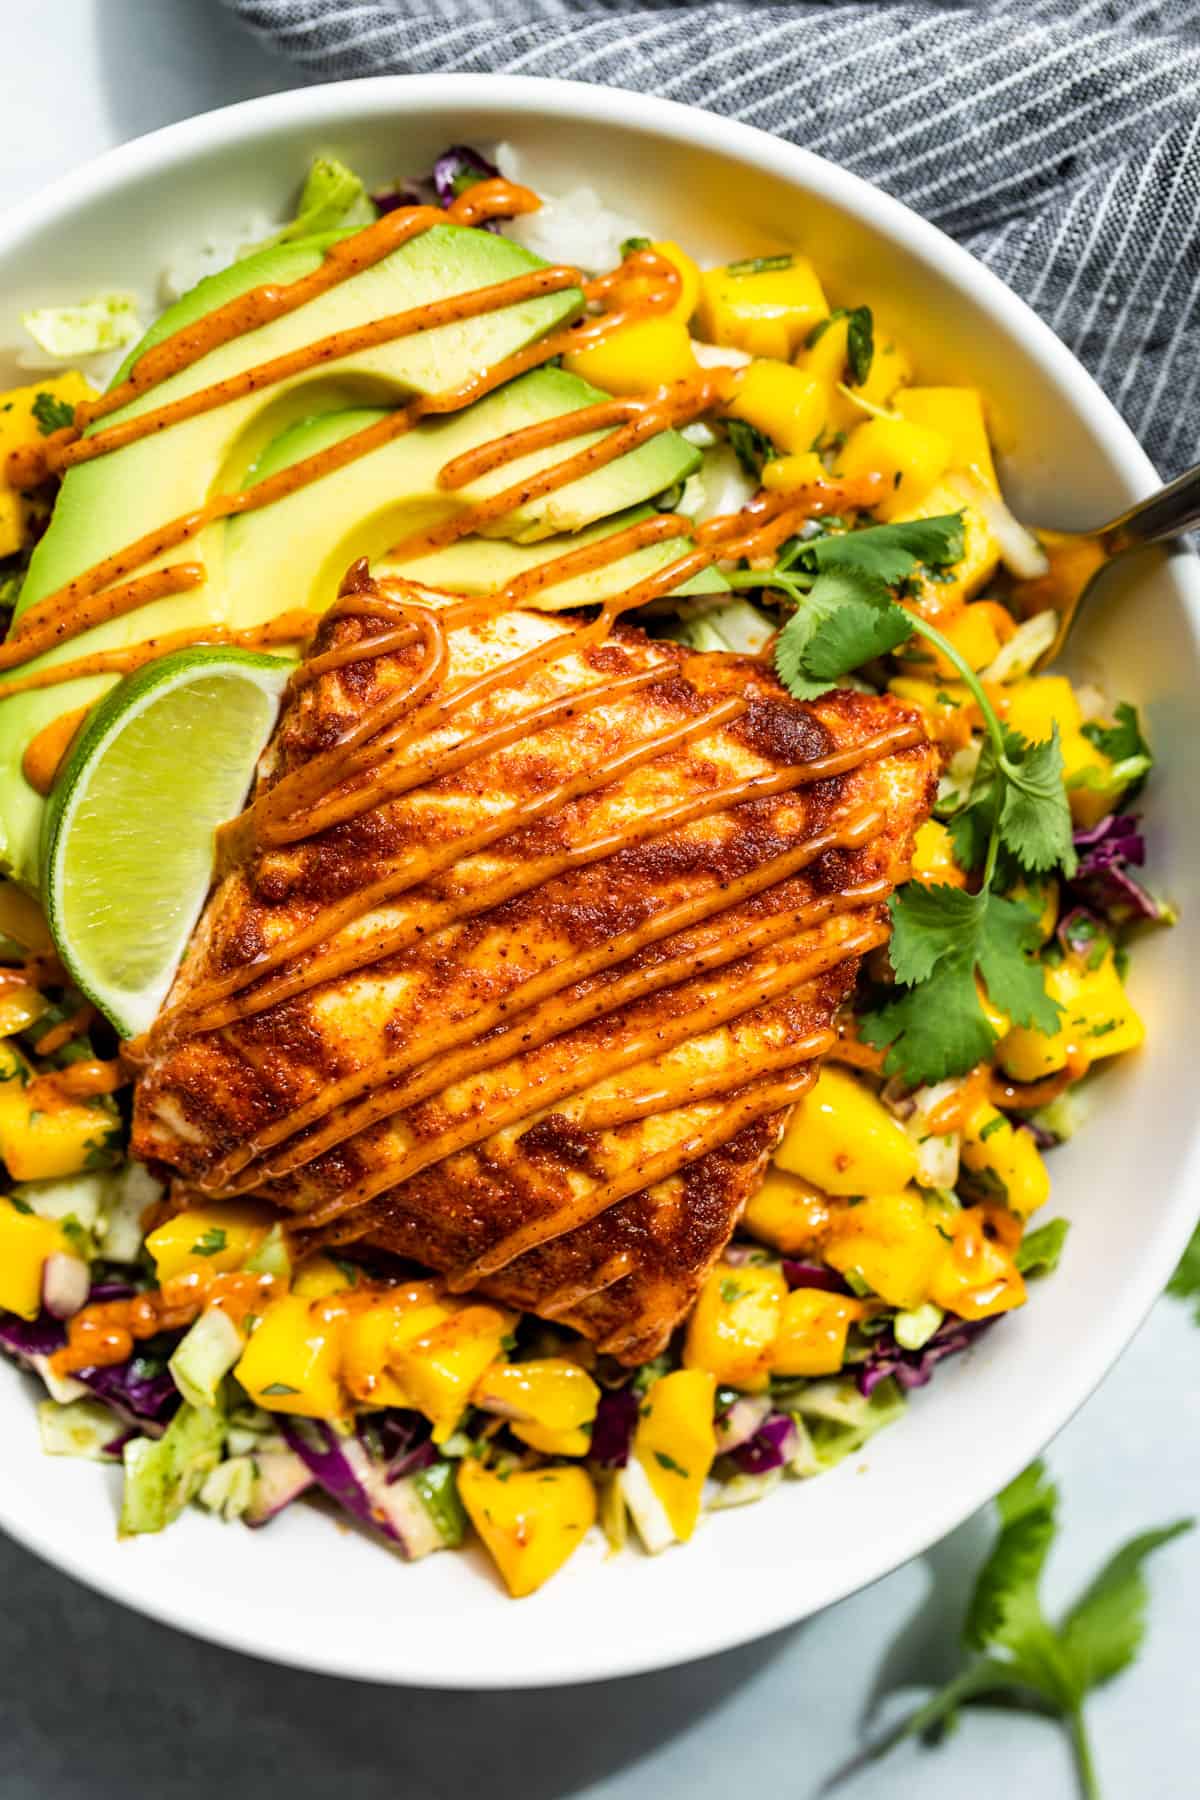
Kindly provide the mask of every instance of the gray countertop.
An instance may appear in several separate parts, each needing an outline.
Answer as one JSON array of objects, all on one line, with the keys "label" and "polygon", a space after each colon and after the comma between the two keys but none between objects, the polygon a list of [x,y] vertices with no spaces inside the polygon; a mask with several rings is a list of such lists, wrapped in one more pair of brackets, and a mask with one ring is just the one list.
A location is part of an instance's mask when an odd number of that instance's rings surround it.
[{"label": "gray countertop", "polygon": [[[913,1564],[798,1629],[687,1668],[625,1682],[535,1694],[469,1696],[379,1689],[278,1669],[188,1639],[111,1605],[0,1539],[0,1792],[6,1800],[99,1800],[140,1791],[161,1800],[266,1794],[320,1800],[342,1788],[359,1800],[449,1800],[486,1789],[492,1800],[638,1799],[650,1792],[717,1800],[750,1790],[809,1800],[858,1747],[863,1716],[881,1693],[948,1672],[966,1590],[992,1529],[982,1514]],[[52,7],[9,3],[0,37],[5,133],[0,205],[8,204],[110,145],[196,112],[296,84],[294,71],[258,50],[211,0],[55,0]],[[1121,1537],[1197,1508],[1200,1450],[1194,1399],[1200,1339],[1184,1308],[1163,1300],[1117,1368],[1050,1450],[1050,1463],[1063,1488],[1065,1533],[1048,1582],[1051,1600],[1066,1599]],[[1153,1570],[1150,1640],[1136,1668],[1095,1699],[1089,1714],[1107,1800],[1181,1800],[1196,1792],[1200,1752],[1200,1693],[1194,1627],[1200,1540],[1185,1541]],[[1075,1793],[1064,1738],[1044,1720],[977,1712],[936,1752],[908,1746],[838,1788],[850,1800],[927,1800],[932,1792],[1068,1800]],[[297,1607],[302,1609],[308,1571],[296,1570]]]}]

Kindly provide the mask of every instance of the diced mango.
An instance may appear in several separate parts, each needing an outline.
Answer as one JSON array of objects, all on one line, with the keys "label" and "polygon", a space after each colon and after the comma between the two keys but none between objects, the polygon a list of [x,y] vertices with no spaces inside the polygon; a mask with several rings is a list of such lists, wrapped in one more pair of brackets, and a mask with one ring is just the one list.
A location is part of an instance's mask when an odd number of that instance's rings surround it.
[{"label": "diced mango", "polygon": [[874,509],[880,519],[892,520],[922,501],[949,467],[951,448],[948,438],[937,432],[901,419],[872,418],[853,428],[838,458],[838,473],[851,481],[877,475],[883,482],[883,496]]},{"label": "diced mango", "polygon": [[726,406],[727,415],[755,426],[785,453],[801,454],[812,449],[825,424],[828,392],[819,382],[785,362],[759,358],[740,372],[733,396]]},{"label": "diced mango", "polygon": [[914,839],[911,879],[923,885],[946,885],[961,887],[966,885],[966,874],[955,858],[953,838],[948,828],[938,820],[930,819],[919,827]]},{"label": "diced mango", "polygon": [[47,1002],[39,990],[31,986],[6,984],[0,991],[0,1037],[9,1037],[25,1029],[43,1015],[47,1008]]},{"label": "diced mango", "polygon": [[267,1410],[325,1419],[337,1418],[347,1410],[345,1397],[338,1377],[341,1345],[337,1323],[320,1317],[320,1303],[290,1293],[268,1303],[233,1373],[255,1403]]},{"label": "diced mango", "polygon": [[973,1173],[987,1173],[1002,1185],[1005,1206],[1021,1217],[1026,1217],[1043,1204],[1049,1195],[1050,1183],[1046,1166],[1031,1132],[1014,1127],[1007,1117],[988,1102],[982,1101],[965,1120],[961,1156],[966,1168]]},{"label": "diced mango", "polygon": [[760,1187],[747,1204],[743,1219],[746,1229],[756,1238],[788,1255],[800,1255],[818,1249],[830,1220],[828,1196],[807,1182],[781,1169],[772,1167],[768,1171]]},{"label": "diced mango", "polygon": [[513,1597],[524,1597],[537,1589],[565,1564],[596,1519],[595,1487],[584,1470],[577,1467],[554,1467],[512,1472],[491,1471],[474,1459],[464,1459],[458,1466],[458,1492],[464,1506]]},{"label": "diced mango", "polygon": [[95,391],[78,371],[67,371],[57,375],[50,375],[28,386],[0,393],[0,557],[15,554],[26,543],[31,511],[26,500],[6,482],[6,464],[12,451],[40,442],[47,434],[33,410],[41,395],[72,407],[81,400],[95,398]]},{"label": "diced mango", "polygon": [[504,1340],[514,1327],[515,1315],[485,1304],[465,1306],[393,1351],[392,1366],[404,1390],[411,1395],[411,1403],[432,1421],[434,1443],[441,1443],[451,1435],[485,1369],[500,1356]]},{"label": "diced mango", "polygon": [[565,1358],[549,1357],[520,1362],[496,1363],[484,1372],[472,1395],[474,1404],[518,1423],[537,1425],[549,1431],[565,1431],[590,1425],[596,1415],[601,1390],[582,1366]]},{"label": "diced mango", "polygon": [[863,1316],[864,1308],[859,1300],[822,1290],[799,1288],[790,1293],[785,1302],[772,1357],[772,1372],[781,1376],[818,1376],[835,1373],[843,1367],[848,1332],[851,1324]]},{"label": "diced mango", "polygon": [[905,1311],[927,1301],[935,1271],[943,1255],[946,1241],[939,1230],[940,1216],[912,1186],[901,1191],[875,1194],[839,1212],[824,1250],[825,1261],[845,1275],[857,1274],[880,1298]]},{"label": "diced mango", "polygon": [[770,492],[793,492],[830,479],[821,457],[813,450],[770,459],[764,464],[760,478],[763,487]]},{"label": "diced mango", "polygon": [[583,1428],[564,1428],[556,1430],[533,1423],[525,1424],[514,1422],[510,1427],[512,1434],[531,1448],[550,1456],[581,1458],[586,1456],[590,1448],[591,1432]]},{"label": "diced mango", "polygon": [[321,1254],[307,1258],[296,1270],[291,1283],[292,1291],[307,1299],[316,1299],[347,1290],[351,1285],[352,1279],[347,1273],[346,1268],[327,1256]]},{"label": "diced mango", "polygon": [[976,494],[968,480],[950,471],[914,503],[910,492],[908,500],[897,505],[890,515],[894,521],[938,517],[958,513],[963,514],[964,554],[958,563],[921,580],[920,599],[931,615],[940,618],[954,615],[962,603],[980,591],[996,572],[1000,558],[999,545],[977,502]]},{"label": "diced mango", "polygon": [[988,1235],[986,1228],[992,1208],[977,1206],[964,1209],[954,1220],[950,1241],[935,1273],[929,1297],[941,1308],[972,1320],[993,1316],[1022,1305],[1026,1297],[1025,1285],[1008,1246]]},{"label": "diced mango", "polygon": [[[978,600],[971,604],[964,603],[939,616],[938,628],[973,670],[984,670],[991,664],[1015,628],[1010,616],[998,602]],[[961,679],[957,665],[943,652],[923,640],[914,639],[900,652],[905,665],[917,672],[922,664],[931,666],[935,680],[956,681]]]},{"label": "diced mango", "polygon": [[3,472],[3,464],[9,453],[25,444],[38,441],[47,434],[33,411],[41,395],[48,395],[51,400],[73,407],[79,402],[96,398],[96,391],[78,370],[69,370],[56,374],[49,374],[26,386],[0,393],[0,476]]},{"label": "diced mango", "polygon": [[712,1373],[698,1368],[684,1368],[660,1378],[651,1385],[643,1403],[633,1442],[633,1452],[664,1509],[677,1538],[684,1541],[691,1537],[699,1517],[704,1484],[716,1455],[716,1438],[713,1417],[716,1382]]},{"label": "diced mango", "polygon": [[340,1324],[341,1358],[341,1377],[348,1392],[356,1402],[374,1407],[413,1407],[412,1398],[388,1367],[396,1330],[396,1310],[384,1295],[375,1302],[348,1310]]},{"label": "diced mango", "polygon": [[36,1318],[41,1309],[42,1276],[45,1262],[52,1255],[69,1251],[69,1246],[59,1221],[43,1218],[9,1198],[0,1198],[0,1308],[28,1320]]},{"label": "diced mango", "polygon": [[797,1104],[775,1158],[779,1166],[830,1194],[842,1196],[896,1192],[916,1177],[916,1149],[903,1126],[862,1082],[842,1069],[826,1065],[813,1088]]},{"label": "diced mango", "polygon": [[1041,741],[1051,737],[1054,726],[1058,726],[1063,759],[1063,773],[1075,824],[1085,827],[1093,824],[1111,808],[1112,794],[1104,792],[1104,778],[1112,769],[1111,759],[1085,736],[1082,730],[1082,710],[1070,681],[1060,676],[1037,676],[1013,685],[1009,700],[1008,724],[1031,741]]},{"label": "diced mango", "polygon": [[0,880],[0,935],[10,938],[27,950],[48,951],[52,948],[52,941],[43,911],[38,903],[14,883],[6,880]]},{"label": "diced mango", "polygon": [[683,1358],[685,1369],[709,1371],[721,1384],[756,1392],[766,1388],[769,1378],[772,1351],[787,1291],[783,1274],[777,1267],[749,1264],[736,1267],[720,1262],[709,1272],[689,1320]]},{"label": "diced mango", "polygon": [[34,1074],[28,1061],[11,1041],[0,1040],[0,1155],[13,1181],[54,1179],[81,1172],[105,1150],[118,1122],[111,1104],[37,1097],[37,1090],[30,1085]]},{"label": "diced mango", "polygon": [[1138,1047],[1146,1036],[1143,1022],[1131,1003],[1119,975],[1111,951],[1106,951],[1093,969],[1084,958],[1070,956],[1045,970],[1046,991],[1062,1008],[1058,1030],[1048,1034],[1027,1028],[1015,1027],[1003,1038],[997,1055],[1003,1069],[1016,1082],[1033,1082],[1067,1067],[1069,1060],[1082,1066]]},{"label": "diced mango", "polygon": [[17,554],[25,544],[29,526],[30,508],[25,496],[9,486],[0,485],[0,558]]},{"label": "diced mango", "polygon": [[565,354],[562,365],[571,373],[615,395],[634,395],[696,375],[698,368],[685,318],[673,314],[637,318],[591,346]]},{"label": "diced mango", "polygon": [[874,410],[888,407],[901,384],[911,378],[912,366],[907,353],[891,339],[881,339],[877,332],[874,353],[866,380],[860,384],[853,383],[846,373],[836,378],[843,385],[833,389],[830,410],[830,425],[833,430],[849,432],[869,417]]},{"label": "diced mango", "polygon": [[715,344],[739,348],[755,356],[789,360],[802,345],[815,324],[830,311],[811,260],[799,254],[752,259],[702,272],[696,318],[699,337]]},{"label": "diced mango", "polygon": [[[275,1217],[271,1209],[260,1203],[240,1200],[199,1205],[180,1212],[150,1233],[145,1244],[154,1260],[159,1284],[181,1275],[197,1272],[211,1274],[239,1269],[263,1240]],[[340,1286],[347,1285],[343,1276]]]},{"label": "diced mango", "polygon": [[951,467],[975,473],[994,491],[998,492],[998,484],[981,395],[978,389],[962,387],[907,387],[896,393],[893,401],[894,409],[910,422],[938,431],[951,442]]}]

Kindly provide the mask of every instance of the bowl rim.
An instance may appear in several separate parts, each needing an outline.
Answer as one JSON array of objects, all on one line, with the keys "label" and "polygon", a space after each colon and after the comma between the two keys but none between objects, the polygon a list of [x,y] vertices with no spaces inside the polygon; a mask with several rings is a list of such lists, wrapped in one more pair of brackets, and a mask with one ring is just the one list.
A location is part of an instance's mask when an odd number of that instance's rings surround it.
[{"label": "bowl rim", "polygon": [[[1089,435],[1103,442],[1105,456],[1132,500],[1159,483],[1156,470],[1112,402],[1051,329],[982,262],[903,202],[823,157],[765,131],[694,106],[608,85],[523,75],[450,73],[431,75],[384,75],[288,89],[196,115],[118,145],[69,172],[0,215],[0,259],[19,248],[24,237],[68,209],[105,200],[133,176],[168,173],[196,155],[277,127],[322,126],[351,117],[362,123],[401,109],[529,109],[547,117],[657,136],[749,164],[855,214],[877,235],[904,248],[952,284],[968,290],[993,329],[1020,343],[1052,385],[1068,391]],[[787,1583],[767,1584],[752,1620],[693,1619],[685,1642],[678,1633],[655,1642],[638,1634],[618,1651],[583,1644],[549,1670],[443,1669],[401,1672],[358,1657],[353,1645],[321,1647],[265,1641],[252,1624],[187,1618],[165,1588],[149,1595],[120,1571],[94,1568],[55,1522],[27,1512],[15,1519],[0,1481],[0,1528],[46,1561],[107,1596],[157,1620],[242,1653],[320,1673],[389,1684],[478,1689],[552,1686],[635,1675],[696,1660],[768,1635],[875,1582],[935,1544],[984,1504],[1063,1428],[1120,1356],[1163,1289],[1194,1223],[1191,1196],[1200,1190],[1200,1137],[1197,1133],[1176,1176],[1173,1208],[1089,1333],[1087,1355],[1073,1357],[1027,1426],[1020,1453],[999,1454],[956,1485],[953,1500],[937,1494],[903,1540],[859,1556],[852,1572],[827,1584],[815,1603],[794,1597]],[[1187,552],[1171,557],[1170,575],[1194,638],[1200,640],[1200,564]]]}]

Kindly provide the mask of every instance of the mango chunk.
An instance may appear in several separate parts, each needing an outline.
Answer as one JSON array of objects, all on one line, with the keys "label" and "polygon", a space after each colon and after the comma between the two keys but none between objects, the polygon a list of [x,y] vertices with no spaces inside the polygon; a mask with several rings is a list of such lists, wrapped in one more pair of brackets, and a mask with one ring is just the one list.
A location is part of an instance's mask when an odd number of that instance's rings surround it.
[{"label": "mango chunk", "polygon": [[713,1417],[716,1381],[712,1373],[695,1368],[684,1368],[660,1378],[648,1389],[634,1437],[633,1452],[668,1518],[677,1539],[685,1542],[693,1533],[699,1517],[704,1484],[716,1455],[716,1438]]},{"label": "mango chunk", "polygon": [[720,1262],[709,1272],[689,1319],[683,1360],[686,1369],[707,1371],[723,1384],[757,1392],[767,1387],[771,1365],[771,1356],[788,1287],[778,1267],[749,1264],[736,1267]]},{"label": "mango chunk", "polygon": [[966,874],[955,858],[953,840],[950,830],[938,820],[929,819],[917,830],[914,840],[911,878],[923,885],[948,885],[963,888],[966,884]]},{"label": "mango chunk", "polygon": [[743,349],[753,355],[788,361],[803,344],[815,324],[829,313],[828,303],[813,265],[805,255],[781,255],[749,259],[702,272],[696,318],[699,336],[715,344]]},{"label": "mango chunk", "polygon": [[852,429],[838,460],[838,472],[851,481],[873,475],[882,478],[884,494],[874,510],[880,519],[891,520],[904,515],[907,509],[922,502],[951,465],[951,443],[942,433],[898,418],[872,418]]},{"label": "mango chunk", "polygon": [[773,458],[764,464],[761,474],[761,485],[769,492],[793,492],[829,480],[828,472],[818,452],[809,450]]},{"label": "mango chunk", "polygon": [[153,1258],[159,1285],[182,1275],[194,1273],[214,1274],[240,1269],[265,1236],[275,1217],[270,1208],[252,1201],[230,1201],[200,1205],[175,1215],[148,1235],[145,1245]]},{"label": "mango chunk", "polygon": [[1072,1059],[1082,1068],[1092,1062],[1137,1048],[1144,1040],[1146,1030],[1120,979],[1111,950],[1106,950],[1094,969],[1086,960],[1071,956],[1045,970],[1046,991],[1062,1008],[1058,1030],[1049,1034],[1026,1028],[1012,1028],[999,1044],[998,1058],[1005,1072],[1016,1082],[1032,1082],[1065,1068]]},{"label": "mango chunk", "polygon": [[41,1309],[43,1265],[51,1255],[67,1252],[70,1247],[58,1221],[44,1218],[8,1198],[0,1198],[0,1308],[28,1320],[36,1319]]},{"label": "mango chunk", "polygon": [[962,1161],[972,1173],[990,1175],[1003,1189],[1003,1204],[1023,1219],[1043,1204],[1049,1196],[1050,1182],[1045,1163],[1031,1133],[1023,1128],[1015,1128],[1005,1115],[989,1103],[983,1101],[965,1121],[961,1153]]},{"label": "mango chunk", "polygon": [[441,1443],[452,1434],[486,1368],[501,1356],[504,1341],[515,1325],[515,1315],[485,1304],[465,1306],[393,1351],[391,1365],[403,1389],[411,1396],[411,1403],[432,1421],[434,1443]]},{"label": "mango chunk", "polygon": [[951,443],[951,467],[976,473],[993,492],[999,491],[981,393],[972,387],[905,387],[894,395],[894,408],[905,420],[939,432]]},{"label": "mango chunk", "polygon": [[735,392],[726,409],[729,416],[749,423],[765,434],[777,447],[790,455],[810,452],[824,429],[828,407],[828,390],[812,377],[782,361],[759,359],[744,369],[738,378]]},{"label": "mango chunk", "polygon": [[31,1066],[12,1043],[0,1040],[0,1154],[11,1178],[18,1182],[53,1179],[79,1173],[103,1155],[117,1122],[115,1112],[105,1104],[66,1100],[35,1101]]},{"label": "mango chunk", "polygon": [[953,615],[963,603],[980,591],[995,573],[1000,560],[999,545],[977,502],[977,492],[970,482],[951,470],[916,500],[910,488],[905,500],[903,487],[897,497],[898,504],[888,515],[895,521],[963,514],[964,554],[957,564],[921,581],[919,598],[931,617],[943,618]]},{"label": "mango chunk", "polygon": [[336,1419],[347,1410],[338,1374],[341,1348],[336,1324],[320,1316],[320,1304],[289,1293],[267,1304],[233,1373],[255,1403],[266,1410],[325,1419]]},{"label": "mango chunk", "polygon": [[916,1177],[917,1165],[916,1149],[903,1126],[864,1084],[837,1066],[825,1066],[813,1088],[798,1102],[775,1158],[779,1166],[829,1194],[844,1196],[896,1192]]},{"label": "mango chunk", "polygon": [[770,1168],[757,1192],[748,1203],[742,1220],[746,1228],[756,1238],[790,1256],[802,1255],[817,1250],[830,1221],[829,1197],[806,1181],[779,1168]]},{"label": "mango chunk", "polygon": [[895,1192],[874,1194],[838,1213],[825,1248],[825,1261],[848,1277],[858,1277],[885,1302],[908,1311],[930,1299],[931,1284],[946,1247],[946,1240],[939,1229],[939,1217],[914,1187]]},{"label": "mango chunk", "polygon": [[695,376],[699,367],[693,352],[685,318],[670,314],[636,319],[614,331],[595,345],[565,354],[562,364],[569,372],[616,396],[643,394],[649,390]]},{"label": "mango chunk", "polygon": [[565,1358],[549,1357],[509,1363],[496,1363],[484,1372],[472,1395],[474,1404],[519,1423],[538,1425],[554,1432],[590,1425],[596,1415],[601,1390],[582,1366]]},{"label": "mango chunk", "polygon": [[836,1373],[843,1366],[849,1326],[864,1315],[863,1303],[853,1298],[817,1289],[799,1288],[787,1294],[773,1351],[772,1372],[781,1376],[819,1376]]},{"label": "mango chunk", "polygon": [[568,1561],[596,1519],[595,1487],[584,1470],[577,1467],[553,1467],[508,1473],[489,1470],[476,1460],[464,1459],[458,1466],[458,1492],[464,1506],[513,1597],[524,1597],[538,1589]]},{"label": "mango chunk", "polygon": [[946,1248],[931,1285],[930,1298],[941,1308],[972,1320],[993,1316],[1020,1306],[1026,1299],[1025,1283],[1013,1260],[1012,1251],[1019,1239],[1019,1230],[1012,1234],[1008,1245],[986,1231],[995,1214],[988,1206],[966,1207],[954,1221],[951,1243]]}]

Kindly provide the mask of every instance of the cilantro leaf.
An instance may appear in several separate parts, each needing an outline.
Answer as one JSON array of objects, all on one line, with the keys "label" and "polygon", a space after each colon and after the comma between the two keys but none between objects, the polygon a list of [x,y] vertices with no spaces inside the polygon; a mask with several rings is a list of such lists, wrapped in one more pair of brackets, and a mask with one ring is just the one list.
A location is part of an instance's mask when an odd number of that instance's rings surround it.
[{"label": "cilantro leaf", "polygon": [[1057,1269],[1070,1228],[1070,1221],[1061,1217],[1049,1221],[1044,1225],[1023,1236],[1015,1254],[1016,1269],[1028,1277],[1036,1277],[1052,1273]]},{"label": "cilantro leaf", "polygon": [[964,543],[962,515],[958,513],[917,520],[895,522],[813,539],[805,548],[808,561],[818,571],[837,567],[851,567],[891,587],[910,576],[919,563],[934,567],[949,566],[962,559]]},{"label": "cilantro leaf", "polygon": [[836,307],[812,328],[806,340],[806,347],[812,348],[835,322],[842,319],[847,320],[847,359],[848,371],[854,385],[863,385],[868,378],[874,359],[874,330],[872,310],[868,305],[851,308]]},{"label": "cilantro leaf", "polygon": [[35,396],[30,412],[37,423],[41,435],[47,436],[56,431],[74,425],[75,409],[73,404],[62,400],[50,392],[42,391]]},{"label": "cilantro leaf", "polygon": [[1167,1292],[1175,1297],[1193,1302],[1196,1322],[1200,1325],[1200,1225],[1198,1225],[1180,1261],[1167,1286]]},{"label": "cilantro leaf", "polygon": [[651,239],[643,235],[634,235],[623,240],[620,245],[620,255],[622,260],[637,252],[649,249],[651,245]]},{"label": "cilantro leaf", "polygon": [[894,926],[889,955],[897,980],[909,990],[859,1019],[860,1036],[873,1047],[887,1050],[884,1072],[901,1076],[914,1087],[964,1073],[989,1056],[998,1038],[981,1005],[977,978],[982,978],[991,1001],[1016,1023],[1051,1032],[1056,1028],[1060,1008],[1046,993],[1040,968],[1031,958],[1038,945],[1038,925],[1029,908],[984,889],[975,894],[951,886],[908,883],[890,902]]},{"label": "cilantro leaf", "polygon": [[779,456],[778,449],[770,438],[755,426],[743,420],[729,419],[726,424],[728,439],[742,467],[748,475],[757,478],[761,473],[765,463]]},{"label": "cilantro leaf", "polygon": [[1087,1694],[1132,1663],[1144,1639],[1147,1592],[1142,1566],[1151,1553],[1192,1527],[1188,1519],[1142,1534],[1117,1550],[1056,1627],[1045,1617],[1040,1598],[1041,1577],[1057,1530],[1057,1489],[1037,1462],[999,1495],[1000,1533],[979,1574],[964,1623],[964,1644],[975,1654],[965,1667],[913,1714],[863,1754],[873,1760],[904,1738],[944,1729],[971,1700],[1002,1697],[1009,1704],[1060,1717],[1069,1729],[1081,1791],[1086,1800],[1096,1800],[1098,1790],[1081,1707]]},{"label": "cilantro leaf", "polygon": [[1112,1679],[1135,1660],[1145,1636],[1148,1593],[1142,1564],[1153,1551],[1192,1529],[1191,1520],[1181,1520],[1135,1537],[1114,1554],[1067,1613],[1058,1632],[1080,1695]]},{"label": "cilantro leaf", "polygon": [[1032,743],[1007,728],[1002,729],[1003,757],[999,756],[991,735],[985,738],[965,807],[949,822],[957,859],[966,869],[976,868],[983,862],[991,834],[998,830],[1001,844],[1028,873],[1042,873],[1061,866],[1069,877],[1076,865],[1069,804],[1062,778],[1063,764],[1057,724],[1050,739]]},{"label": "cilantro leaf", "polygon": [[1077,861],[1073,845],[1071,814],[1062,776],[1063,762],[1057,723],[1050,739],[1030,744],[1016,733],[1006,732],[1003,771],[1007,778],[1000,811],[999,827],[1002,843],[1026,870],[1037,873],[1061,867],[1069,878],[1074,873]]},{"label": "cilantro leaf", "polygon": [[1147,769],[1153,764],[1153,755],[1143,733],[1137,709],[1127,702],[1120,702],[1115,709],[1113,726],[1105,726],[1093,721],[1082,725],[1082,734],[1106,756],[1117,763],[1134,758],[1145,758]]},{"label": "cilantro leaf", "polygon": [[227,1246],[227,1233],[223,1228],[214,1226],[208,1228],[191,1247],[192,1254],[208,1257],[221,1253]]},{"label": "cilantro leaf", "polygon": [[[849,671],[894,649],[912,634],[911,618],[891,600],[888,590],[880,583],[868,587],[864,580],[820,622],[809,641],[805,661],[811,677],[833,683]],[[835,573],[821,576],[807,598],[827,601],[829,586],[839,578]]]}]

